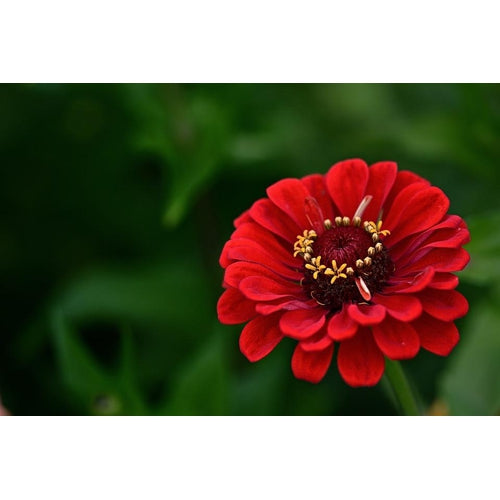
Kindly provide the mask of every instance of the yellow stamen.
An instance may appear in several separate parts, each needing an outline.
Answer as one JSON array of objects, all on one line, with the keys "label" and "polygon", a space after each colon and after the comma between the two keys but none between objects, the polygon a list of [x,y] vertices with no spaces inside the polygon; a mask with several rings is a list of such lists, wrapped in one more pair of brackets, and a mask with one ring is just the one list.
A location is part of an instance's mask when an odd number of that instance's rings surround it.
[{"label": "yellow stamen", "polygon": [[[371,272],[369,268],[373,263],[372,258],[377,258],[376,254],[382,252],[383,246],[379,240],[380,236],[390,235],[390,230],[382,230],[382,220],[372,221],[362,221],[361,216],[364,210],[372,198],[368,196],[364,198],[353,218],[337,216],[334,220],[337,227],[344,226],[362,227],[372,237],[373,245],[368,247],[366,256],[358,258],[355,262],[355,267],[347,267],[347,263],[337,264],[335,259],[331,260],[331,268],[321,263],[322,255],[314,256],[314,243],[318,236],[314,230],[304,230],[302,234],[297,236],[293,246],[293,257],[300,256],[304,261],[305,270],[311,271],[312,279],[319,280],[321,273],[329,277],[331,286],[339,279],[353,279],[361,295],[365,301],[371,300],[371,293],[362,276],[369,276]],[[331,219],[324,219],[323,224],[325,230],[331,230],[333,226]],[[322,303],[315,299],[320,304]]]},{"label": "yellow stamen", "polygon": [[[373,234],[386,236],[390,234],[390,230],[383,230],[381,229],[382,225],[382,220],[380,220],[376,223],[372,221],[365,221],[364,223],[364,227],[366,231],[373,235]],[[375,238],[373,238],[376,242]]]}]

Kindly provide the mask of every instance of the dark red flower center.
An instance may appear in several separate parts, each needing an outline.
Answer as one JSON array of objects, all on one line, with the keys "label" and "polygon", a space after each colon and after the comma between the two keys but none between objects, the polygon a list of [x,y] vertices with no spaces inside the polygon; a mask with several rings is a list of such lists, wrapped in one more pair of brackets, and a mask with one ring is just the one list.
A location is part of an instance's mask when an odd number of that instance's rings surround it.
[{"label": "dark red flower center", "polygon": [[304,276],[301,283],[307,295],[315,299],[317,303],[333,311],[339,310],[343,303],[354,303],[369,302],[373,294],[381,290],[395,268],[387,250],[380,240],[389,232],[381,229],[382,222],[375,223],[366,221],[362,223],[360,217],[355,217],[352,222],[348,217],[336,217],[334,225],[328,219],[324,223],[325,231],[319,236],[312,230],[307,230],[297,238],[294,248],[294,255],[304,258],[303,270]]}]

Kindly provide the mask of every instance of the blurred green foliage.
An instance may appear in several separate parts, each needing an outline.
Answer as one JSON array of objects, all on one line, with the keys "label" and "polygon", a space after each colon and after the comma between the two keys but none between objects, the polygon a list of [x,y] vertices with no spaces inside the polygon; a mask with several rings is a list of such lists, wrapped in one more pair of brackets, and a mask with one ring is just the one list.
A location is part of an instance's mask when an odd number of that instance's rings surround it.
[{"label": "blurred green foliage", "polygon": [[220,250],[232,231],[232,221],[279,178],[326,172],[330,165],[345,158],[360,157],[371,163],[381,160],[396,160],[402,169],[412,169],[443,189],[451,199],[451,212],[465,217],[472,231],[471,264],[462,274],[460,288],[472,306],[467,317],[458,322],[463,339],[447,359],[423,352],[403,365],[420,395],[422,408],[438,407],[456,414],[498,414],[500,410],[500,244],[499,233],[500,85],[0,85],[0,130],[2,223],[0,227],[0,261],[2,280],[2,316],[0,366],[0,393],[5,406],[14,414],[203,414],[395,414],[395,406],[383,382],[373,389],[351,389],[342,382],[334,364],[323,382],[316,386],[294,379],[289,366],[294,342],[284,341],[269,357],[250,365],[237,349],[240,326],[222,326],[217,323],[215,304],[221,292]]}]

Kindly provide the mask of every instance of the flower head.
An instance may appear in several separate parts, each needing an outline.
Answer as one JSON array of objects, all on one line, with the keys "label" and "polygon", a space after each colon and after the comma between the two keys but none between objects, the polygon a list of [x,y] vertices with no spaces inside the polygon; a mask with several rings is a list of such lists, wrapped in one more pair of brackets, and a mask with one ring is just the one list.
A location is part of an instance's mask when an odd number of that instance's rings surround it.
[{"label": "flower head", "polygon": [[240,335],[240,349],[250,361],[256,361],[268,355],[285,336],[298,341],[292,359],[292,371],[297,378],[317,383],[325,376],[336,350],[338,369],[345,382],[352,386],[372,386],[379,381],[384,371],[385,357],[395,360],[414,358],[421,347],[438,355],[447,356],[460,339],[454,320],[466,314],[469,304],[455,289],[459,281],[453,272],[463,269],[469,260],[469,254],[461,247],[471,239],[466,225],[460,217],[447,214],[449,200],[441,190],[412,172],[398,171],[394,162],[380,162],[369,167],[362,160],[354,159],[335,164],[326,175],[315,174],[299,179],[284,179],[267,188],[267,197],[257,201],[235,221],[236,229],[222,251],[220,263],[225,270],[223,286],[225,290],[217,305],[219,320],[227,325],[247,322]]}]

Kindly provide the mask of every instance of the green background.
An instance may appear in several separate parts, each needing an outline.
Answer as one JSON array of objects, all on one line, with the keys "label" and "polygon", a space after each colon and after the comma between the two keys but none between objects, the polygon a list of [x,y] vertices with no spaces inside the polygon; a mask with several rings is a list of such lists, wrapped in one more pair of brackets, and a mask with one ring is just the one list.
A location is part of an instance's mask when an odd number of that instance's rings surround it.
[{"label": "green background", "polygon": [[286,339],[266,359],[251,365],[238,350],[239,326],[218,325],[215,306],[221,291],[222,271],[217,263],[220,251],[233,230],[232,221],[266,192],[265,187],[282,178],[325,172],[334,162],[358,156],[368,162],[395,160],[401,169],[410,169],[442,188],[451,200],[450,212],[463,216],[471,228],[471,263],[462,274],[459,290],[470,300],[470,314],[457,322],[463,338],[449,357],[441,359],[422,350],[415,359],[401,363],[419,395],[422,412],[483,415],[500,413],[500,209],[500,85],[28,85],[0,85],[1,212],[0,239],[2,306],[0,338],[0,392],[4,405],[16,415],[119,414],[215,415],[228,414],[334,414],[389,415],[398,413],[385,379],[375,388],[352,389],[342,382],[335,363],[318,386],[294,379],[289,364],[295,342]]}]

